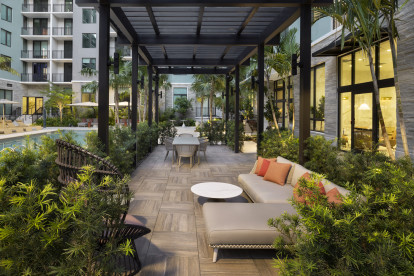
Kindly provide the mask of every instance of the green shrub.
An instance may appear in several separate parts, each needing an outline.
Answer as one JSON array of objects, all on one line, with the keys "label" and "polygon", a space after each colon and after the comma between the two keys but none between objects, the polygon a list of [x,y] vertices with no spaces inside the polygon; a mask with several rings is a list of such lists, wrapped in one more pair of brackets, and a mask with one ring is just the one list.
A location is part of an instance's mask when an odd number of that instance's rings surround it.
[{"label": "green shrub", "polygon": [[[57,157],[56,145],[53,139],[47,136],[41,136],[41,143],[37,144],[31,141],[29,137],[27,139],[26,146],[15,149],[7,148],[0,152],[0,176],[6,180],[6,185],[11,186],[15,185],[20,182],[24,183],[28,183],[32,181],[36,181],[40,187],[50,183],[58,187],[57,180],[59,171],[55,161]],[[59,138],[72,143],[76,144],[73,132],[67,132],[64,134],[59,131]]]},{"label": "green shrub", "polygon": [[[125,181],[113,182],[109,177],[99,184],[91,183],[92,168],[88,168],[80,177],[80,181],[70,184],[59,191],[49,184],[42,187],[38,186],[34,181],[13,186],[6,185],[4,178],[0,182],[0,243],[0,275],[46,275],[50,274],[67,275],[101,275],[106,273],[110,274],[119,270],[118,266],[114,261],[113,256],[121,254],[125,255],[133,253],[129,242],[118,246],[119,240],[111,239],[107,245],[97,251],[98,238],[106,228],[103,222],[107,220],[118,220],[126,209],[126,205],[120,204],[130,199],[130,195],[125,195],[123,191]],[[110,189],[111,193],[101,191]]]},{"label": "green shrub", "polygon": [[179,115],[180,113],[180,119],[184,119],[188,111],[193,109],[192,106],[191,101],[189,100],[185,97],[178,97],[180,98],[176,98],[174,102],[175,110]]},{"label": "green shrub", "polygon": [[266,158],[270,158],[274,157],[281,156],[290,160],[293,162],[298,162],[299,142],[297,138],[291,136],[291,133],[286,131],[281,131],[281,137],[279,137],[275,129],[270,129],[263,132],[263,137],[262,141],[261,146],[258,152],[258,155]]},{"label": "green shrub", "polygon": [[278,218],[268,220],[269,224],[283,234],[283,238],[278,238],[275,242],[275,247],[279,250],[275,264],[283,275],[411,275],[414,270],[414,239],[413,235],[414,223],[412,212],[412,207],[414,203],[414,180],[408,177],[399,166],[385,161],[379,166],[372,166],[366,173],[366,180],[376,185],[365,184],[359,188],[359,192],[353,191],[340,206],[328,203],[325,196],[318,194],[318,188],[314,185],[314,181],[304,181],[307,187],[315,187],[312,191],[316,196],[310,199],[310,204],[293,203],[298,215],[290,215],[286,214]]},{"label": "green shrub", "polygon": [[132,172],[135,154],[134,150],[135,140],[135,136],[132,132],[130,128],[124,127],[115,127],[109,129],[109,153],[108,157],[103,151],[103,146],[98,137],[97,132],[88,132],[85,138],[86,144],[86,149],[91,152],[101,157],[105,158],[107,157],[111,163],[115,165],[123,174],[128,174]]},{"label": "green shrub", "polygon": [[[305,167],[317,173],[323,173],[324,177],[339,185],[348,189],[352,192],[342,205],[333,205],[327,202],[326,197],[320,194],[313,183],[323,177],[317,175],[311,180],[299,184],[310,189],[315,196],[311,197],[308,205],[293,202],[297,215],[284,214],[280,217],[269,220],[269,225],[275,228],[284,235],[275,241],[275,246],[278,250],[276,265],[283,275],[410,275],[414,268],[414,238],[413,234],[414,224],[412,209],[414,202],[414,194],[413,163],[407,159],[392,160],[380,152],[366,152],[358,154],[351,152],[341,152],[329,141],[320,136],[315,136],[308,139],[305,154],[307,160]],[[281,138],[273,130],[265,132],[260,154],[265,157],[282,156],[297,163],[298,151],[298,141],[284,131]]]},{"label": "green shrub", "polygon": [[224,121],[222,120],[214,120],[212,121],[205,122],[202,124],[200,124],[200,126],[196,128],[196,131],[200,132],[200,137],[207,137],[209,140],[210,144],[218,144],[220,141],[221,143],[225,141],[224,126]]},{"label": "green shrub", "polygon": [[137,138],[137,161],[141,160],[149,154],[153,147],[155,147],[158,143],[158,127],[155,123],[150,127],[149,127],[147,122],[138,123],[136,136]]},{"label": "green shrub", "polygon": [[[226,134],[227,146],[234,151],[235,149],[235,121],[231,120],[229,120],[228,123],[228,133]],[[244,137],[245,135],[244,130],[244,126],[241,122],[239,125],[239,151],[241,152],[243,148],[245,138],[244,140]]]},{"label": "green shrub", "polygon": [[176,112],[174,108],[167,108],[164,112],[160,113],[160,122],[168,121],[170,120],[174,120],[176,119],[175,115],[175,111]]},{"label": "green shrub", "polygon": [[188,119],[184,119],[186,120],[185,125],[188,126],[195,126],[196,122],[195,120],[191,118],[186,118]]},{"label": "green shrub", "polygon": [[169,121],[159,122],[159,129],[160,127],[159,133],[160,143],[163,144],[166,137],[175,137],[177,133],[177,130],[172,122]]},{"label": "green shrub", "polygon": [[[54,127],[65,126],[63,127],[76,126],[79,122],[79,120],[72,115],[70,114],[66,114],[63,118],[62,122],[61,122],[59,117],[48,117],[46,120],[46,126],[49,127]],[[36,125],[43,126],[43,118],[38,118],[40,119],[36,120],[34,124]]]}]

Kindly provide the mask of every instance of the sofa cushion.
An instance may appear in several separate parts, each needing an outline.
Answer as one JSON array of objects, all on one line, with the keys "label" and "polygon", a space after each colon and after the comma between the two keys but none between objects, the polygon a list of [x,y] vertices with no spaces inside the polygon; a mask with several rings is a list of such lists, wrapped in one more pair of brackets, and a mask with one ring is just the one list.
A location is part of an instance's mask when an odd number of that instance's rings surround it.
[{"label": "sofa cushion", "polygon": [[[261,168],[263,161],[266,158],[263,158],[259,156],[257,162],[255,173],[256,174],[258,174]],[[270,161],[275,161],[276,159],[277,158],[273,158],[269,159],[266,160]]]},{"label": "sofa cushion", "polygon": [[290,204],[246,203],[205,203],[203,206],[203,215],[205,220],[207,237],[209,245],[271,245],[279,234],[275,229],[268,226],[267,223],[268,219],[280,216],[285,212],[292,214],[296,214],[295,210]]},{"label": "sofa cushion", "polygon": [[330,190],[336,188],[342,196],[348,196],[350,193],[350,191],[329,181],[327,180],[322,180],[323,184],[324,182],[324,187],[327,194]]},{"label": "sofa cushion", "polygon": [[339,204],[343,203],[343,201],[340,196],[340,194],[337,188],[334,188],[332,189],[326,193],[327,198],[328,202],[332,203]]},{"label": "sofa cushion", "polygon": [[294,171],[292,175],[291,184],[294,187],[298,181],[300,177],[301,177],[306,173],[312,174],[311,173],[313,172],[309,170],[298,164],[296,164],[294,168]]},{"label": "sofa cushion", "polygon": [[[300,177],[294,188],[293,192],[294,198],[297,202],[306,203],[306,198],[309,197],[309,198],[312,197],[313,193],[309,188],[300,186],[300,181],[303,177],[304,178],[307,180],[311,180],[311,176],[309,173],[305,173],[304,175]],[[326,194],[322,181],[318,183],[320,193],[324,195]],[[303,192],[302,193],[302,195],[299,195],[299,191]]]},{"label": "sofa cushion", "polygon": [[282,163],[287,163],[292,165],[292,167],[289,172],[286,182],[286,184],[288,184],[294,186],[295,184],[294,182],[292,185],[292,179],[295,165],[297,164],[293,162],[280,156],[277,157],[277,162]]},{"label": "sofa cushion", "polygon": [[260,203],[288,203],[293,195],[293,187],[289,185],[281,186],[276,184],[272,182],[263,180],[263,178],[258,176],[254,174],[240,174],[238,178],[240,185],[247,194],[252,200],[253,202]]},{"label": "sofa cushion", "polygon": [[270,181],[280,185],[285,185],[288,174],[291,168],[291,164],[284,163],[272,162],[263,178],[263,180],[268,181]]},{"label": "sofa cushion", "polygon": [[254,174],[255,173],[258,161],[256,160],[254,165],[251,171],[250,170],[250,174]]},{"label": "sofa cushion", "polygon": [[[263,177],[266,173],[268,170],[269,166],[271,162],[272,161],[266,160],[268,159],[263,159],[262,165],[257,175]],[[274,161],[271,163],[275,163]]]}]

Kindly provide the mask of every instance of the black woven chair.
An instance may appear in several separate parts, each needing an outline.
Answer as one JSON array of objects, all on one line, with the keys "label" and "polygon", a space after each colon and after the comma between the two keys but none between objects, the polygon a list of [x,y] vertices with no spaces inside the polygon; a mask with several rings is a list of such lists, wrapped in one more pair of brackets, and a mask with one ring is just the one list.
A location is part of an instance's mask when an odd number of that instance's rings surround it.
[{"label": "black woven chair", "polygon": [[[113,165],[108,161],[80,147],[59,139],[56,142],[58,155],[56,162],[59,168],[59,174],[58,181],[65,186],[74,181],[78,180],[78,176],[84,166],[88,165],[94,167],[93,182],[98,183],[106,176],[111,176],[115,178],[123,178],[122,173]],[[140,271],[141,266],[134,240],[135,240],[151,232],[151,230],[144,226],[136,219],[133,216],[126,214],[129,207],[129,200],[120,204],[126,204],[125,211],[122,216],[114,221],[105,221],[106,228],[98,239],[98,244],[100,248],[113,239],[118,239],[120,244],[127,240],[131,240],[134,251],[133,257],[121,256],[116,256],[118,262],[123,264],[126,271],[128,271],[128,275],[135,275]],[[123,198],[128,198],[129,189],[126,184],[123,190]],[[110,195],[108,199],[115,199],[116,193],[111,194],[111,190],[104,190]]]}]

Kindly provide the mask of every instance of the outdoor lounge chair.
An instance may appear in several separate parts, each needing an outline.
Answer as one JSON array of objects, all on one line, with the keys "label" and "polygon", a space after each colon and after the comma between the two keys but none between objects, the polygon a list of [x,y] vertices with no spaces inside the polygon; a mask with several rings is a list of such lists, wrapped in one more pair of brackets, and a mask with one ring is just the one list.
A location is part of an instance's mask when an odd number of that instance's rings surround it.
[{"label": "outdoor lounge chair", "polygon": [[[80,147],[59,139],[56,140],[58,156],[56,162],[59,168],[59,173],[58,181],[64,185],[66,185],[78,179],[78,175],[81,171],[83,166],[90,165],[95,168],[93,177],[93,181],[101,181],[103,177],[108,176],[123,178],[122,174],[116,167],[106,160]],[[131,244],[134,250],[133,257],[119,256],[115,256],[117,261],[123,263],[123,267],[129,271],[129,275],[134,275],[140,271],[141,265],[137,252],[138,252],[134,241],[140,237],[147,234],[151,231],[132,215],[128,215],[126,210],[118,221],[105,221],[107,227],[97,239],[98,244],[100,248],[113,238],[117,238],[121,244],[127,240],[132,240]],[[126,184],[124,192],[129,194],[129,189]],[[129,207],[129,201],[124,203]],[[110,190],[106,190],[102,192],[110,192]],[[108,198],[112,198],[110,195]]]}]

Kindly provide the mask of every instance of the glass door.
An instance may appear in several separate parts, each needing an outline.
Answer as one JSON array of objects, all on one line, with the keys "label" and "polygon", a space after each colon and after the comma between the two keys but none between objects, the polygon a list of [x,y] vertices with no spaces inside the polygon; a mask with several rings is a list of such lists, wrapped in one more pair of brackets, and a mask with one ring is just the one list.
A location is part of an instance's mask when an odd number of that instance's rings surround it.
[{"label": "glass door", "polygon": [[354,140],[353,145],[355,150],[371,150],[373,145],[373,97],[372,93],[364,93],[360,94],[354,94],[354,123],[353,130],[354,134],[353,136]]},{"label": "glass door", "polygon": [[48,41],[33,41],[33,58],[38,58],[47,59],[48,57]]},{"label": "glass door", "polygon": [[64,22],[64,35],[71,35],[73,34],[72,29],[73,22],[72,19],[65,19]]},{"label": "glass door", "polygon": [[350,92],[340,93],[340,107],[341,115],[340,124],[341,128],[340,133],[340,146],[342,150],[351,150],[352,142],[352,93]]},{"label": "glass door", "polygon": [[48,33],[48,19],[46,18],[34,18],[33,21],[33,35],[47,35]]}]

